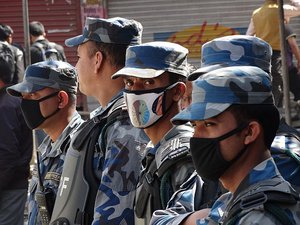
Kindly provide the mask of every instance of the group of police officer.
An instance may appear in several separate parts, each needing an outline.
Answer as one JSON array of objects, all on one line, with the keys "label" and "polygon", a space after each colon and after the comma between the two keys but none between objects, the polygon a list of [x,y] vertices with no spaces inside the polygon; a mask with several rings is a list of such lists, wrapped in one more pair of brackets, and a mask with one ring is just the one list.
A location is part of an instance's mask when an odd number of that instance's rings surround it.
[{"label": "group of police officer", "polygon": [[[202,46],[201,69],[192,72],[187,61],[188,50],[178,44],[166,42],[141,43],[142,35],[142,26],[138,21],[118,17],[109,19],[87,18],[83,34],[66,40],[65,44],[70,47],[77,46],[78,61],[75,68],[66,62],[46,61],[27,66],[23,82],[7,88],[8,93],[22,98],[22,112],[30,129],[43,129],[47,136],[39,148],[38,167],[29,187],[29,224],[229,224],[298,224],[300,220],[299,195],[280,174],[282,164],[272,158],[270,149],[280,123],[280,115],[274,104],[270,75],[272,50],[269,44],[259,38],[243,35],[228,36],[215,39]],[[78,78],[81,93],[97,98],[100,105],[86,122],[81,120],[75,108]],[[186,79],[193,82],[191,105],[180,112],[180,103],[186,91]],[[282,145],[276,148],[283,152]]]}]

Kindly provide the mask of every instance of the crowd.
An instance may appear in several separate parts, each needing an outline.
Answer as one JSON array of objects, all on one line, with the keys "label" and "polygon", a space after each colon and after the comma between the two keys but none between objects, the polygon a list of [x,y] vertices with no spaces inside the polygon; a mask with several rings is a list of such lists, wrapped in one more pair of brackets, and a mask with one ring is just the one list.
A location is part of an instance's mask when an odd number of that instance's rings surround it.
[{"label": "crowd", "polygon": [[[178,44],[161,41],[142,43],[143,26],[138,21],[119,17],[105,19],[88,17],[81,35],[64,40],[67,47],[77,47],[78,60],[75,67],[67,63],[63,47],[46,39],[45,27],[37,21],[30,22],[31,46],[31,64],[24,69],[23,50],[12,46],[12,30],[8,25],[0,24],[0,39],[2,32],[6,38],[0,41],[0,49],[6,49],[6,58],[0,56],[0,106],[2,123],[0,127],[0,152],[1,156],[0,189],[0,224],[24,224],[23,217],[26,200],[28,205],[28,224],[53,225],[80,224],[84,225],[143,224],[300,224],[300,169],[300,133],[285,123],[278,110],[281,105],[281,55],[277,28],[273,22],[278,23],[277,1],[266,0],[264,5],[253,12],[247,35],[235,35],[216,38],[202,45],[201,54],[201,67],[197,69],[188,62],[188,49]],[[291,29],[286,24],[286,42],[290,46],[288,54],[291,77],[298,79],[300,67],[300,52]],[[92,112],[89,119],[83,120],[76,109],[76,96],[78,91],[97,100],[100,106]],[[38,149],[34,148],[37,160],[35,169],[29,175],[29,165],[33,150],[32,131],[39,132]],[[286,23],[294,16],[300,15],[300,7],[288,5],[285,9]],[[300,96],[296,81],[292,89],[296,103]],[[18,61],[22,63],[23,71],[15,69]],[[293,64],[293,54],[298,63]]]}]

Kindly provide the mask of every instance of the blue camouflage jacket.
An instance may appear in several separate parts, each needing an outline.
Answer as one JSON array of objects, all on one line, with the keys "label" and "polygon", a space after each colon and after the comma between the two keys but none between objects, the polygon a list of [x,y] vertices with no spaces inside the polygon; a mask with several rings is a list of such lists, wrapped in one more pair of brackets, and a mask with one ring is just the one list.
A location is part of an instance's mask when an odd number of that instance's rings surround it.
[{"label": "blue camouflage jacket", "polygon": [[[51,191],[54,195],[54,199],[55,199],[57,192],[64,162],[66,151],[63,149],[61,149],[63,144],[67,138],[71,138],[75,131],[83,121],[80,116],[78,112],[75,112],[69,124],[64,130],[56,141],[53,144],[49,136],[46,137],[42,143],[38,148],[39,158],[40,166],[39,164],[41,178],[44,188]],[[38,206],[35,200],[35,194],[39,187],[39,178],[36,167],[29,185],[28,210],[28,225],[37,225],[41,224],[41,222],[38,213]]]},{"label": "blue camouflage jacket", "polygon": [[277,135],[274,139],[274,140],[271,147],[271,153],[274,160],[280,173],[284,178],[286,180],[292,185],[294,189],[300,193],[300,178],[299,180],[300,174],[300,141],[296,139],[296,138],[292,136],[282,135]]},{"label": "blue camouflage jacket", "polygon": [[[237,199],[245,196],[254,189],[254,187],[259,189],[266,180],[271,181],[276,179],[280,181],[277,185],[274,186],[270,185],[266,187],[268,191],[276,190],[277,191],[287,192],[290,188],[290,184],[281,177],[273,159],[269,158],[258,165],[249,173],[239,186],[235,194],[233,195],[229,192],[221,196],[213,205],[207,218],[198,220],[196,224],[205,224],[210,225],[217,224],[221,224],[224,219],[229,212],[225,209]],[[180,190],[174,197],[174,201],[170,201],[169,204],[168,209],[156,211],[153,216],[150,224],[157,224],[162,225],[171,224],[175,225],[179,224],[189,215],[193,212],[191,206],[186,207],[185,203],[192,203],[191,197],[188,193],[180,194]],[[243,213],[237,224],[280,224],[272,215],[258,207],[259,208],[254,208]],[[282,208],[289,216],[293,220],[298,224],[300,223],[300,205],[299,201],[295,204],[291,205],[280,205]],[[200,179],[195,173],[191,179],[195,180]]]},{"label": "blue camouflage jacket", "polygon": [[[145,179],[148,183],[149,175],[152,173],[149,170],[150,165],[154,159],[157,169],[153,178],[159,180],[157,186],[154,186],[155,181],[150,184],[154,189],[159,189],[157,195],[152,190],[151,196],[147,197],[147,201],[142,201],[145,197],[144,192],[146,193],[147,187],[143,188],[146,184],[141,177],[140,182],[138,185],[138,191],[136,197],[136,203],[135,207],[139,209],[143,209],[144,213],[142,220],[136,217],[135,224],[149,224],[153,211],[157,207],[164,208],[164,201],[168,201],[174,192],[178,190],[181,184],[185,182],[194,171],[194,165],[189,154],[189,139],[192,137],[194,129],[188,124],[184,124],[182,125],[174,126],[171,130],[170,129],[155,147],[151,141],[147,145],[146,151],[147,153],[143,161],[143,174],[145,174]],[[168,177],[168,173],[170,173],[168,180],[163,179],[164,176]],[[187,154],[188,158],[184,158],[185,154]],[[140,199],[144,204],[140,204]],[[160,201],[160,204],[156,203]]]},{"label": "blue camouflage jacket", "polygon": [[[143,130],[133,127],[128,116],[128,119],[118,120],[109,126],[105,132],[105,138],[102,138],[102,133],[100,133],[99,140],[100,146],[105,146],[105,150],[94,154],[94,166],[96,174],[100,180],[100,183],[95,201],[93,225],[100,225],[126,224],[130,225],[134,224],[134,213],[133,208],[137,182],[141,168],[141,161],[145,147],[149,140]],[[115,96],[105,108],[100,107],[92,113],[93,117],[95,116],[107,114],[107,110],[121,98],[123,98],[123,93],[121,92]],[[105,141],[105,145],[103,145],[102,141]]]}]

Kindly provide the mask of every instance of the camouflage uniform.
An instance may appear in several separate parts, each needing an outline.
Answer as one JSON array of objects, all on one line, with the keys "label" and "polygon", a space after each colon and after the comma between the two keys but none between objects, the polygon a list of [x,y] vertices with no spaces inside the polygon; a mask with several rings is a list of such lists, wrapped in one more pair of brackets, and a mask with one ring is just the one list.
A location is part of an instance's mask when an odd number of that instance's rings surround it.
[{"label": "camouflage uniform", "polygon": [[[76,144],[83,134],[84,123],[79,129],[72,141],[71,147],[66,156],[66,166],[68,162],[72,163],[73,158],[80,154],[85,160],[90,151],[93,151],[93,160],[87,159],[86,163],[81,167],[72,167],[68,172],[68,168],[64,169],[63,176],[68,178],[68,184],[64,188],[62,184],[59,190],[62,194],[60,198],[66,206],[65,208],[58,202],[56,201],[52,221],[67,218],[72,224],[75,219],[80,224],[87,224],[82,220],[78,221],[81,211],[83,216],[88,215],[88,224],[91,219],[93,225],[100,224],[134,224],[134,219],[133,208],[136,186],[141,168],[141,160],[144,149],[149,140],[143,131],[132,126],[125,105],[122,90],[113,97],[105,107],[100,107],[91,113],[91,118],[85,124],[89,124],[93,125],[99,122],[97,129],[101,130],[99,134],[90,135],[85,137],[83,141],[90,140],[95,137],[98,140],[92,150],[83,145],[77,148]],[[127,46],[141,44],[142,25],[136,21],[118,17],[106,19],[87,17],[83,34],[66,40],[65,42],[68,47],[77,46],[89,41],[106,44],[110,46],[119,45]],[[90,165],[92,164],[94,174],[96,177],[94,184],[84,176],[79,179],[78,173],[84,173]],[[109,117],[122,108],[124,117],[119,115],[110,121]],[[87,198],[83,199],[79,199],[83,194],[92,195],[95,191],[95,197],[88,202]],[[89,186],[87,190],[80,189],[81,185]],[[93,210],[87,209],[86,205],[90,206],[92,204]]]},{"label": "camouflage uniform", "polygon": [[[117,121],[110,126],[109,127],[106,132],[107,135],[105,140],[99,135],[99,145],[101,146],[104,140],[106,143],[105,156],[95,152],[94,162],[95,164],[95,173],[101,181],[98,190],[97,196],[95,200],[95,208],[93,225],[100,224],[121,224],[122,222],[126,224],[133,224],[133,205],[138,178],[141,168],[141,160],[148,138],[142,130],[133,127],[128,117],[125,121]],[[105,115],[110,108],[121,98],[123,98],[123,93],[121,92],[113,98],[106,108],[100,108],[95,116]]]},{"label": "camouflage uniform", "polygon": [[[155,146],[151,141],[147,146],[146,154],[143,160],[143,168],[137,190],[135,205],[135,209],[136,217],[135,224],[149,224],[153,211],[157,209],[165,208],[166,204],[172,195],[189,176],[195,170],[189,152],[189,140],[193,133],[193,128],[188,124],[175,126],[164,135]],[[144,79],[157,77],[168,71],[172,77],[173,73],[185,79],[188,75],[187,62],[187,49],[177,44],[165,42],[152,42],[127,48],[125,67],[114,74],[112,78],[128,76],[138,77]],[[159,125],[160,119],[164,120],[163,116],[165,112],[157,113],[155,107],[143,93],[143,89],[137,91],[138,93],[129,90],[125,90],[125,97],[131,121],[135,127],[146,128],[157,122]],[[135,99],[132,104],[128,97],[130,95],[135,97],[144,95],[144,99]],[[165,93],[173,84],[168,84],[171,86],[159,88],[164,94],[160,95],[165,99]],[[149,88],[146,94],[157,94]],[[155,97],[154,103],[160,97]],[[163,112],[166,106],[162,104]],[[138,111],[138,115],[134,114]]]},{"label": "camouflage uniform", "polygon": [[[272,50],[268,44],[262,40],[256,37],[241,35],[235,35],[217,38],[203,45],[202,50],[202,62],[201,67],[190,75],[188,79],[193,81],[203,74],[212,70],[228,66],[249,65],[260,67],[267,72],[270,72],[270,62]],[[174,195],[170,201],[166,211],[158,211],[154,212],[153,221],[154,225],[158,221],[166,221],[170,220],[170,224],[178,224],[190,213],[200,209],[202,200],[201,199],[200,188],[203,184],[203,181],[195,171],[187,182],[182,185],[181,189]],[[299,143],[295,138],[283,136],[282,135],[275,138],[271,148],[271,152],[280,171],[286,179],[294,184],[298,184],[297,173],[299,166],[295,160],[285,154],[284,147],[296,150]]]},{"label": "camouflage uniform", "polygon": [[[212,207],[210,212],[207,218],[197,221],[197,224],[206,224],[210,225],[217,224],[221,224],[228,213],[226,210],[236,199],[248,196],[251,191],[256,190],[263,187],[269,191],[281,191],[285,193],[291,193],[290,189],[291,185],[282,178],[272,158],[267,159],[255,167],[242,182],[239,186],[234,196],[229,192],[221,196]],[[152,225],[161,224],[172,224],[176,225],[183,221],[187,216],[191,214],[190,196],[182,193],[177,195],[179,198],[177,202],[171,201],[167,210],[156,211],[153,216],[151,223]],[[269,213],[268,213],[258,207],[249,211],[245,211],[237,224],[281,224]],[[300,224],[300,219],[299,215],[300,209],[300,204],[298,200],[298,203],[294,205],[286,205],[282,204],[281,206],[288,214],[296,224]],[[276,185],[273,185],[272,181],[276,181]],[[190,179],[197,179],[195,176]],[[265,184],[267,179],[269,183]]]},{"label": "camouflage uniform", "polygon": [[[243,66],[237,66],[218,69],[203,75],[193,83],[193,95],[192,104],[182,112],[175,116],[172,120],[175,124],[181,123],[187,121],[195,121],[213,117],[223,112],[232,104],[256,104],[273,105],[273,99],[271,93],[271,84],[270,77],[257,67]],[[279,207],[284,210],[293,221],[299,223],[299,213],[300,207],[299,200],[299,196],[292,188],[290,184],[281,177],[272,158],[269,158],[254,167],[239,185],[234,195],[229,192],[221,196],[213,205],[210,213],[207,217],[196,222],[198,224],[222,224],[233,211],[233,205],[239,200],[253,197],[254,193],[271,192],[288,194],[295,197],[295,204],[285,204],[282,202],[277,202]],[[193,203],[197,204],[197,199],[192,195],[197,195],[196,184],[201,182],[200,177],[194,174],[189,181],[183,185],[183,190],[176,193],[170,202],[167,210],[156,211],[152,218],[151,224],[178,224],[186,218],[194,209]],[[271,214],[264,209],[264,203],[257,199],[257,205],[251,204],[246,208],[241,213],[237,224],[248,224],[252,223],[261,224],[279,224],[279,221]],[[186,191],[187,186],[191,190],[193,187],[192,191]],[[192,151],[193,160],[195,159]]]},{"label": "camouflage uniform", "polygon": [[[43,182],[43,185],[46,190],[50,191],[54,194],[53,197],[55,199],[57,194],[60,178],[62,171],[65,157],[66,153],[66,149],[64,149],[64,143],[68,142],[77,128],[83,121],[77,111],[73,116],[73,117],[69,124],[64,130],[57,140],[53,143],[48,135],[42,143],[38,148],[38,153],[40,165],[39,164],[41,174],[40,175]],[[30,182],[29,187],[28,212],[29,217],[28,220],[28,224],[32,225],[37,224],[41,224],[40,218],[38,215],[38,207],[37,203],[35,199],[35,194],[39,187],[39,175],[37,174],[37,170],[35,167],[34,173]]]},{"label": "camouflage uniform", "polygon": [[284,179],[288,181],[299,194],[300,192],[300,178],[299,180],[300,172],[300,167],[299,163],[300,159],[300,141],[296,137],[283,134],[277,134],[277,136],[275,137],[270,150],[276,164],[280,173]]},{"label": "camouflage uniform", "polygon": [[[54,143],[49,136],[46,136],[43,142],[38,148],[38,163],[40,174],[37,171],[36,167],[29,185],[28,211],[29,219],[28,224],[41,224],[41,218],[38,211],[39,207],[36,200],[37,191],[49,192],[51,197],[47,201],[50,205],[54,203],[56,196],[64,163],[66,153],[69,147],[70,140],[75,131],[83,121],[78,112],[75,111],[68,125],[67,125]],[[77,74],[75,68],[68,63],[57,61],[44,61],[28,66],[26,70],[24,78],[22,82],[7,88],[8,93],[14,96],[21,97],[23,93],[34,93],[45,88],[52,88],[59,91],[64,91],[72,95],[76,99],[77,87]],[[29,117],[26,120],[26,113],[22,107],[22,110],[27,123],[32,124],[30,126],[37,125],[30,128],[34,129],[40,126],[39,124],[31,123]],[[40,180],[45,188],[40,187]],[[40,101],[38,100],[30,100],[33,101]],[[41,112],[40,108],[37,109]],[[26,112],[30,114],[31,112]]]}]

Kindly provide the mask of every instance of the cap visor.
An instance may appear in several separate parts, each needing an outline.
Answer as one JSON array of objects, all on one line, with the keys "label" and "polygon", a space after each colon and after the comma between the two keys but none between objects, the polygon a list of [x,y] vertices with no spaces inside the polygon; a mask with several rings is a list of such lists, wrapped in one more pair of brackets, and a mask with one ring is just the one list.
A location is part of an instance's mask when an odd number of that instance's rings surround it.
[{"label": "cap visor", "polygon": [[146,68],[132,68],[126,67],[118,71],[114,74],[112,75],[112,79],[115,79],[119,77],[120,76],[132,76],[140,78],[152,78],[157,77],[166,71],[162,70],[157,70]]},{"label": "cap visor", "polygon": [[171,119],[171,122],[176,125],[184,124],[185,123],[189,121],[199,121],[207,119],[218,115],[227,109],[231,104],[227,104],[221,103],[223,104],[215,103],[193,103],[181,112]]},{"label": "cap visor", "polygon": [[77,46],[87,41],[83,35],[78,35],[78,36],[71,38],[65,40],[65,45],[68,47],[72,47]]},{"label": "cap visor", "polygon": [[188,77],[189,82],[190,81],[193,81],[200,77],[202,75],[211,71],[221,68],[225,67],[225,65],[223,64],[214,64],[216,65],[207,66],[200,68],[191,73]]},{"label": "cap visor", "polygon": [[21,97],[23,95],[20,93],[30,93],[35,92],[44,88],[46,87],[40,85],[34,84],[25,80],[24,81],[18,84],[11,86],[7,88],[7,93],[13,96]]}]

